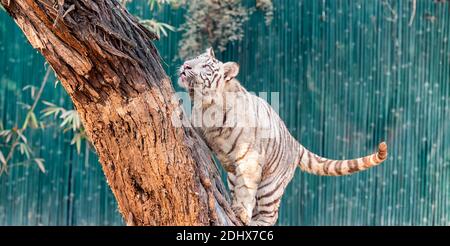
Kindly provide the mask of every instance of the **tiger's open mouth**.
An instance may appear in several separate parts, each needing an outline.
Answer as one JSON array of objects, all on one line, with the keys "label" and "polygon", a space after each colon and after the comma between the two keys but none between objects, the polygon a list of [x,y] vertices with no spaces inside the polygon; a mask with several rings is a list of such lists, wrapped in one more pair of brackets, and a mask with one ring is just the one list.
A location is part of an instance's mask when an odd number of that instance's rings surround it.
[{"label": "tiger's open mouth", "polygon": [[181,71],[183,72],[180,72],[179,76],[180,80],[180,82],[179,82],[181,86],[189,90],[190,89],[192,89],[192,85],[191,84],[188,80],[188,77],[185,71]]}]

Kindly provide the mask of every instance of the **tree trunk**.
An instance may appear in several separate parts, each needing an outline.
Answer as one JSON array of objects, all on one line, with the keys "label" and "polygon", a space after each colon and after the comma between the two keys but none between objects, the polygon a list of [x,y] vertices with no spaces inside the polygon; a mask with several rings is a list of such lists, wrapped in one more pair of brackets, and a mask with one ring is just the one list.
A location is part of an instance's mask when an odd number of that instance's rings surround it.
[{"label": "tree trunk", "polygon": [[104,172],[117,201],[120,212],[128,225],[240,225],[230,208],[229,200],[217,169],[206,145],[190,127],[176,127],[172,121],[172,115],[179,114],[178,103],[172,100],[174,90],[160,63],[158,52],[152,43],[156,36],[145,28],[115,0],[0,0],[3,6],[20,27],[34,48],[40,51],[56,73],[62,84],[70,96],[82,120],[90,141],[94,145]]}]

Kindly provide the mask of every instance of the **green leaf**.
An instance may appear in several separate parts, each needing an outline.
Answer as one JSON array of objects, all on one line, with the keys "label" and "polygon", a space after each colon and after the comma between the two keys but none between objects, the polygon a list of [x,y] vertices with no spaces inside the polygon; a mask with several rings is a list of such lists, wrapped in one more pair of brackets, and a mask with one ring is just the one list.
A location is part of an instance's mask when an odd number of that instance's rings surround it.
[{"label": "green leaf", "polygon": [[4,137],[11,133],[11,130],[4,130],[0,131],[0,137]]},{"label": "green leaf", "polygon": [[30,157],[32,152],[31,148],[27,145],[29,144],[24,143],[20,143],[18,144],[19,146],[19,150],[21,154],[26,156],[28,160]]},{"label": "green leaf", "polygon": [[160,25],[164,28],[174,32],[175,31],[176,31],[175,27],[166,23],[160,23]]},{"label": "green leaf", "polygon": [[65,126],[72,122],[73,116],[73,114],[69,111],[65,111],[67,112],[62,113],[60,117],[61,118],[63,119],[62,123],[60,125],[61,128],[65,128]]},{"label": "green leaf", "polygon": [[175,31],[175,27],[172,26],[168,24],[164,23],[158,23],[158,26],[161,32],[162,32],[164,36],[168,36],[168,31],[167,33],[166,29],[173,32]]},{"label": "green leaf", "polygon": [[50,108],[46,108],[41,111],[41,113],[43,113],[42,117],[47,117],[53,115],[55,119],[56,119],[56,118],[61,111],[59,108],[52,108],[48,107]]},{"label": "green leaf", "polygon": [[42,103],[48,106],[52,107],[56,107],[56,105],[50,102],[43,100]]},{"label": "green leaf", "polygon": [[81,152],[81,145],[82,135],[80,133],[76,133],[72,139],[70,144],[72,145],[75,144],[76,146],[77,153],[80,154]]},{"label": "green leaf", "polygon": [[29,112],[30,116],[30,126],[35,129],[38,128],[39,128],[39,124],[35,114],[33,113],[35,112]]},{"label": "green leaf", "polygon": [[5,142],[7,143],[11,140],[13,135],[14,135],[13,132],[14,131],[8,131],[10,132],[6,135]]},{"label": "green leaf", "polygon": [[1,150],[0,153],[0,161],[4,166],[6,164],[6,160]]},{"label": "green leaf", "polygon": [[31,108],[31,105],[21,102],[17,102],[18,105],[22,106],[23,109],[28,110]]},{"label": "green leaf", "polygon": [[159,38],[161,33],[165,36],[167,36],[168,35],[167,30],[171,31],[175,31],[175,27],[165,23],[158,22],[155,20],[151,19],[149,20],[140,20],[141,25],[142,24],[148,29],[153,32],[154,32]]},{"label": "green leaf", "polygon": [[11,130],[3,130],[1,131],[0,132],[0,137],[6,138],[5,139],[5,143],[8,143],[11,139],[14,134],[15,133]]},{"label": "green leaf", "polygon": [[61,112],[61,114],[67,111],[64,108],[56,106],[55,104],[45,101],[41,102],[47,106],[47,107],[42,110],[41,111],[42,116],[40,117],[48,117],[52,115],[53,115],[55,119]]},{"label": "green leaf", "polygon": [[61,114],[60,118],[64,119],[60,125],[60,127],[64,129],[64,132],[71,130],[75,132],[77,130],[81,128],[81,122],[78,113],[74,110],[69,110]]},{"label": "green leaf", "polygon": [[23,87],[22,91],[23,89],[23,91],[30,90],[31,98],[33,98],[34,100],[36,89],[37,91],[37,87],[32,85],[28,85],[24,87]]},{"label": "green leaf", "polygon": [[21,133],[22,132],[18,130],[17,132],[16,132],[20,139],[22,139],[23,143],[27,144],[27,138]]},{"label": "green leaf", "polygon": [[155,6],[156,4],[157,6],[158,2],[157,0],[149,0],[148,2],[150,6],[150,10],[153,10]]},{"label": "green leaf", "polygon": [[29,114],[27,114],[24,122],[22,128],[25,129],[28,127],[29,117],[30,117]]},{"label": "green leaf", "polygon": [[22,127],[24,129],[26,129],[30,124],[31,128],[35,128],[34,129],[39,127],[38,121],[34,112],[30,111],[27,115]]},{"label": "green leaf", "polygon": [[40,170],[44,173],[46,173],[46,168],[45,170],[44,161],[46,160],[39,158],[35,158],[34,161],[38,166]]},{"label": "green leaf", "polygon": [[74,110],[73,121],[73,128],[72,126],[73,131],[75,131],[79,129],[80,129],[81,125],[81,123],[80,118],[77,112],[75,111]]},{"label": "green leaf", "polygon": [[162,32],[164,36],[167,36],[168,35],[164,28],[161,26],[159,26],[160,31]]}]

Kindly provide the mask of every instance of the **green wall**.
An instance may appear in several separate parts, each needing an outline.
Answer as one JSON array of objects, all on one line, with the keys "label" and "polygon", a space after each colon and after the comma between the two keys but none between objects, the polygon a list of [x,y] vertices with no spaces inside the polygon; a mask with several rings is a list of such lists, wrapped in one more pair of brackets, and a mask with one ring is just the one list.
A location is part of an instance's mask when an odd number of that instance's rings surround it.
[{"label": "green wall", "polygon": [[[235,60],[241,65],[240,80],[251,91],[280,92],[280,114],[295,137],[305,146],[318,154],[331,158],[350,158],[373,152],[379,141],[386,140],[389,146],[389,159],[380,166],[352,176],[336,178],[314,176],[298,171],[283,197],[279,225],[450,225],[450,4],[424,0],[417,0],[417,12],[412,26],[407,25],[412,12],[411,1],[327,0],[274,0],[275,10],[273,23],[267,28],[262,13],[256,12],[245,26],[245,36],[242,42],[229,45],[227,51],[218,55],[224,60]],[[42,174],[36,166],[11,168],[9,175],[0,176],[0,225],[121,225],[122,221],[117,211],[117,207],[94,154],[83,150],[80,156],[69,143],[71,136],[52,129],[33,131],[27,134],[34,144],[36,153],[46,160],[47,174]],[[0,12],[0,119],[7,127],[25,116],[17,101],[30,101],[28,93],[22,93],[21,88],[29,84],[39,85],[44,74],[42,57],[30,47],[17,27],[4,12]],[[175,69],[182,63],[175,58],[181,33],[172,33],[157,43],[168,73],[175,78]],[[61,87],[50,84],[45,88],[43,99],[69,106],[70,101]],[[167,8],[162,12],[153,14],[160,20],[178,26],[183,22],[183,10],[171,11]],[[142,1],[136,1],[131,8],[133,13],[149,17],[151,13]]]}]

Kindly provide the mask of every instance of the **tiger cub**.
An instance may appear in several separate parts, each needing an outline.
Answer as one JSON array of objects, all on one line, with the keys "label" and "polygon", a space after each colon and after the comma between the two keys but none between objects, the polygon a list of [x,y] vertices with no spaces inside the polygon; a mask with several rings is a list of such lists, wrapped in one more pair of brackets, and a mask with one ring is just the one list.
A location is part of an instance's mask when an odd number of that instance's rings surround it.
[{"label": "tiger cub", "polygon": [[282,195],[286,187],[291,180],[298,165],[302,170],[316,175],[339,176],[351,174],[377,165],[387,159],[387,145],[383,142],[379,144],[377,153],[361,158],[349,160],[332,160],[321,157],[309,151],[294,139],[281,119],[266,101],[250,93],[235,79],[239,71],[238,63],[230,62],[223,63],[215,58],[213,51],[210,47],[205,53],[183,63],[179,73],[179,84],[187,90],[193,103],[192,123],[203,137],[210,148],[216,155],[227,172],[232,201],[232,208],[238,218],[246,225],[272,225],[276,223],[278,216],[278,211]]}]

